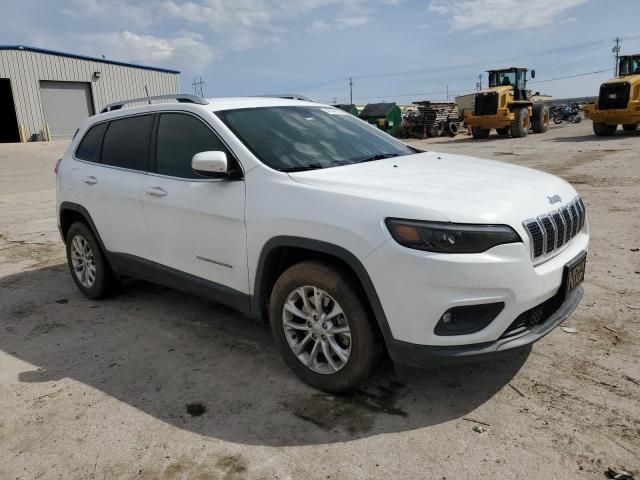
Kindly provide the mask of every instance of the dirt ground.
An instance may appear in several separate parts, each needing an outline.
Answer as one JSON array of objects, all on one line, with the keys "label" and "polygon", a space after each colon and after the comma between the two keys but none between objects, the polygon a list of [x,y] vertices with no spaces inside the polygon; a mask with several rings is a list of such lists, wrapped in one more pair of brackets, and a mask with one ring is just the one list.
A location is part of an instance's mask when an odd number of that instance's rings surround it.
[{"label": "dirt ground", "polygon": [[303,384],[289,372],[274,347],[267,328],[227,308],[155,285],[130,281],[113,299],[97,302],[82,298],[68,274],[55,220],[53,166],[67,144],[0,145],[0,479],[334,479],[604,478],[605,468],[621,466],[640,475],[640,155],[640,131],[605,139],[592,136],[590,122],[554,127],[547,134],[518,139],[492,138],[478,142],[465,137],[411,142],[431,150],[469,154],[534,167],[559,175],[574,184],[587,204],[592,239],[582,305],[565,324],[578,329],[573,335],[558,328],[525,353],[509,355],[501,360],[432,371],[385,368],[364,390],[350,397],[327,396]]}]

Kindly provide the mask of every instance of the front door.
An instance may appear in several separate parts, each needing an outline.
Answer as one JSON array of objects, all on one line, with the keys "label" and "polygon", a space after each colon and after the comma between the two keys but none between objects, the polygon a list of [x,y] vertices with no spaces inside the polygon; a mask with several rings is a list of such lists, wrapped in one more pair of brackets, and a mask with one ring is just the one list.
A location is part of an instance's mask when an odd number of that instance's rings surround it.
[{"label": "front door", "polygon": [[157,122],[157,132],[155,140],[155,151],[149,173],[143,181],[142,194],[143,211],[152,254],[158,270],[166,269],[172,274],[188,274],[235,290],[242,293],[248,293],[248,286],[245,225],[244,221],[245,185],[243,180],[213,179],[199,175],[191,169],[191,161],[194,154],[204,151],[225,151],[230,162],[234,162],[232,155],[210,126],[196,116],[185,113],[161,113]]}]

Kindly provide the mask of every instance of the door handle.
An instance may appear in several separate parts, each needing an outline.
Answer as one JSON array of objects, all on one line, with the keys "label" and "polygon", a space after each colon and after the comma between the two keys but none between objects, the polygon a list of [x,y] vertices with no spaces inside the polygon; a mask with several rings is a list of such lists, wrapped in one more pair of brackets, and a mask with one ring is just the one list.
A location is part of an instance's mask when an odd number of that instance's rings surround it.
[{"label": "door handle", "polygon": [[83,178],[83,182],[89,185],[94,185],[98,183],[98,179],[94,176],[87,176]]},{"label": "door handle", "polygon": [[146,193],[149,195],[156,197],[163,197],[167,195],[166,191],[160,187],[149,187],[147,188],[146,189]]}]

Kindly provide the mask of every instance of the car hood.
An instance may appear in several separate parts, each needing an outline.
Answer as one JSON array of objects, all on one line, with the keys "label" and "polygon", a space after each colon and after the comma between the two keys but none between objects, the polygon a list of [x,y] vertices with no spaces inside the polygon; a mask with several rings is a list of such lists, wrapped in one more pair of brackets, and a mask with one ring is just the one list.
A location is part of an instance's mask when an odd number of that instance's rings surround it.
[{"label": "car hood", "polygon": [[[575,198],[577,193],[567,182],[555,176],[539,171],[502,162],[444,153],[426,152],[417,154],[345,166],[302,172],[291,173],[290,177],[297,182],[370,200],[383,205],[385,216],[472,223],[494,223],[520,225],[522,221],[553,210]],[[562,198],[560,202],[551,204],[556,195]]]}]

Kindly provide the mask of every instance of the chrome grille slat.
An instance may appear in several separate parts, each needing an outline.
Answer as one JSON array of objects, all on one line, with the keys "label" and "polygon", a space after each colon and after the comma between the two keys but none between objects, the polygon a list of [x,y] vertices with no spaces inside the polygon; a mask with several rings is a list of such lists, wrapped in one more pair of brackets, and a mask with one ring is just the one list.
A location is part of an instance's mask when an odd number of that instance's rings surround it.
[{"label": "chrome grille slat", "polygon": [[522,223],[530,239],[531,257],[535,260],[549,256],[566,244],[582,230],[586,222],[586,209],[582,200],[578,196],[570,202],[556,211],[551,211],[536,218],[528,219]]},{"label": "chrome grille slat", "polygon": [[551,215],[554,222],[557,233],[557,247],[555,248],[560,248],[565,242],[565,234],[566,230],[564,221],[561,215],[558,211],[554,211]]}]

